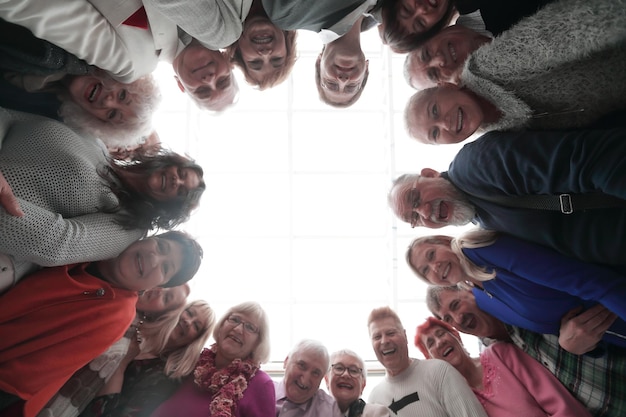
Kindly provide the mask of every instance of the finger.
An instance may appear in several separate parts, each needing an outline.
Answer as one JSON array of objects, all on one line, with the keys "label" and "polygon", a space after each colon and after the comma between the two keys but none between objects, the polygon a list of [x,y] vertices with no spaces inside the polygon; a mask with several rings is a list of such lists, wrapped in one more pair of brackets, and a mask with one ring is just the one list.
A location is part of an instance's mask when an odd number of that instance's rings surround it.
[{"label": "finger", "polygon": [[582,306],[578,306],[569,311],[562,317],[561,322],[563,324],[569,321],[575,317],[581,312],[583,308]]},{"label": "finger", "polygon": [[12,194],[4,194],[0,195],[0,203],[8,213],[14,216],[18,217],[22,217],[24,214],[19,205],[17,198]]},{"label": "finger", "polygon": [[597,324],[596,329],[602,333],[603,333],[610,328],[610,327],[615,321],[618,317],[616,314],[610,313],[600,322]]},{"label": "finger", "polygon": [[576,320],[581,323],[585,323],[590,321],[596,319],[600,321],[606,317],[607,315],[611,314],[610,310],[603,306],[598,304],[590,308],[585,311],[581,312],[576,316]]}]

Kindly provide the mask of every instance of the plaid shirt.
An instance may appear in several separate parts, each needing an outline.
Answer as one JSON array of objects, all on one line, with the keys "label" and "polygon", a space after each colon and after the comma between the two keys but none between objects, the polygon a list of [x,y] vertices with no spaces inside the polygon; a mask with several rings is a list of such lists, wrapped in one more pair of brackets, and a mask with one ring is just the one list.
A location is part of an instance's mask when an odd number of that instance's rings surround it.
[{"label": "plaid shirt", "polygon": [[558,342],[558,336],[541,334],[522,329],[514,326],[506,325],[508,331],[513,342],[532,357],[541,363],[562,382],[566,388],[597,417],[626,417],[626,350],[612,345],[607,345],[606,352],[603,356],[596,358],[585,355],[574,355],[561,348]]}]

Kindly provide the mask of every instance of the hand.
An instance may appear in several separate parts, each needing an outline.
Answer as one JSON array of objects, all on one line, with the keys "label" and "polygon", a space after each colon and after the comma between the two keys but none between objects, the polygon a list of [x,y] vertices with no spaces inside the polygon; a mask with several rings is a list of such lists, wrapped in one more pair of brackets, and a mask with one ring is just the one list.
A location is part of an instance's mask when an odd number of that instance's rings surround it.
[{"label": "hand", "polygon": [[593,350],[602,338],[605,332],[618,317],[603,306],[599,304],[581,313],[582,307],[575,308],[566,313],[561,320],[561,325],[559,339],[559,343],[562,348],[574,354],[580,355]]},{"label": "hand", "polygon": [[19,204],[10,186],[1,172],[0,174],[0,205],[10,214],[17,217],[22,217],[24,214],[20,208]]}]

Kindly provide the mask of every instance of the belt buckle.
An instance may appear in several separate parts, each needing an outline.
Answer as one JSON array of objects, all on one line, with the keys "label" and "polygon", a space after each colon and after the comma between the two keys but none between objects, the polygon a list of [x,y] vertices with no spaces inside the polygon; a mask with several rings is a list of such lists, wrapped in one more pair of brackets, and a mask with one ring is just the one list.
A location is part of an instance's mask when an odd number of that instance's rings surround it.
[{"label": "belt buckle", "polygon": [[563,214],[572,214],[573,212],[573,207],[571,197],[569,194],[561,194],[560,196],[559,194],[560,209]]}]

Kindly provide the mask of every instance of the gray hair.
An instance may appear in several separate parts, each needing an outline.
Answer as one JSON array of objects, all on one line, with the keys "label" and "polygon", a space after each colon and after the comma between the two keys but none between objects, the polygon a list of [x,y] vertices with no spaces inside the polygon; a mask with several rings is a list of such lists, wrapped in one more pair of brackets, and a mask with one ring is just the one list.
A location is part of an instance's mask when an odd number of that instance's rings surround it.
[{"label": "gray hair", "polygon": [[213,334],[214,339],[217,340],[222,327],[230,315],[235,314],[245,314],[255,318],[258,322],[259,333],[258,334],[258,341],[257,345],[250,354],[250,358],[240,358],[243,359],[250,359],[259,364],[269,361],[270,353],[269,323],[267,314],[259,304],[255,302],[244,302],[230,308],[220,319],[217,323],[214,329]]},{"label": "gray hair", "polygon": [[359,363],[359,367],[362,369],[362,373],[364,381],[366,380],[367,370],[364,360],[355,352],[351,350],[347,349],[341,349],[330,354],[330,360],[331,366],[335,362],[336,358],[340,356],[348,356],[352,357]]},{"label": "gray hair", "polygon": [[328,351],[324,345],[320,342],[316,340],[309,339],[305,339],[300,341],[293,347],[288,356],[288,362],[291,361],[294,355],[305,352],[310,352],[315,354],[323,359],[325,363],[324,373],[327,373],[330,367],[330,360]]},{"label": "gray hair", "polygon": [[427,287],[426,297],[426,301],[427,307],[431,312],[434,316],[441,320],[442,318],[438,313],[442,306],[440,296],[444,291],[457,292],[466,291],[458,286],[447,286],[449,287],[433,286],[431,285]]}]

